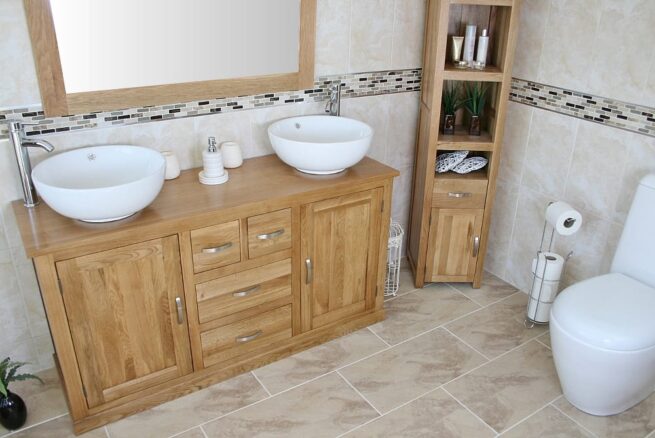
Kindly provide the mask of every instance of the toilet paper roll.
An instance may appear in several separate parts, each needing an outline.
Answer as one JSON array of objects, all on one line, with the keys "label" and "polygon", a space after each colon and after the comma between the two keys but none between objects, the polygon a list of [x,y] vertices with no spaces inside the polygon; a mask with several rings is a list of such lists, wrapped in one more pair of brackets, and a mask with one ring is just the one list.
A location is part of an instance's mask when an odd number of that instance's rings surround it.
[{"label": "toilet paper roll", "polygon": [[536,302],[538,300],[530,298],[527,314],[528,318],[536,322],[544,323],[549,322],[550,311],[553,303]]},{"label": "toilet paper roll", "polygon": [[549,281],[559,281],[562,273],[565,261],[563,257],[558,254],[551,252],[540,252],[537,259],[533,259],[532,264],[532,273],[536,275],[537,278]]},{"label": "toilet paper roll", "polygon": [[549,205],[546,211],[546,221],[555,229],[558,234],[565,236],[569,236],[576,233],[580,228],[582,224],[582,218],[581,214],[568,204],[560,200]]}]

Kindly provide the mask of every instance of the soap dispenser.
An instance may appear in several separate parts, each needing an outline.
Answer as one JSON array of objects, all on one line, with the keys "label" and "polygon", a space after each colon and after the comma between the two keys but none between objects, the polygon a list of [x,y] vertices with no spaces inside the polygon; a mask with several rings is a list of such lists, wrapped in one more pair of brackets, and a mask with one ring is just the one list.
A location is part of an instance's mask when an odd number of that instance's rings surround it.
[{"label": "soap dispenser", "polygon": [[208,137],[208,148],[203,151],[203,170],[199,174],[199,179],[202,184],[209,185],[217,185],[222,184],[228,181],[228,172],[224,169],[221,151],[217,147],[215,137]]}]

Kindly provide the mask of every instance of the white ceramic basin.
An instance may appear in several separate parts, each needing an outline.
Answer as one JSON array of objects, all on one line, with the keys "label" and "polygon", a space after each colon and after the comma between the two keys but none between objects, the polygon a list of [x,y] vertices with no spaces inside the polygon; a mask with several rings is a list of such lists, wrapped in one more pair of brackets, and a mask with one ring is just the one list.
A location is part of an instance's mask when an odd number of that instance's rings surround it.
[{"label": "white ceramic basin", "polygon": [[163,185],[165,169],[165,160],[159,152],[144,147],[121,145],[109,145],[82,148],[62,153],[47,159],[35,166],[32,172],[32,176],[36,189],[44,201],[54,210],[64,216],[88,222],[107,222],[121,219],[133,215],[147,206],[157,197]]},{"label": "white ceramic basin", "polygon": [[305,116],[284,119],[270,125],[268,129],[269,137],[274,150],[280,159],[287,164],[303,172],[313,174],[331,174],[340,172],[360,161],[368,151],[373,134],[373,129],[367,124],[350,118],[330,116]]}]

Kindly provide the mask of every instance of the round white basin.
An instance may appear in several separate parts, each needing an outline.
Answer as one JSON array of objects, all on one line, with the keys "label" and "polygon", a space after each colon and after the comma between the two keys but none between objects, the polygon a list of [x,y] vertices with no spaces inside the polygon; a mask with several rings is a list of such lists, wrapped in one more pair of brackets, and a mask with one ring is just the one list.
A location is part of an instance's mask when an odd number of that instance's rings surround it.
[{"label": "round white basin", "polygon": [[287,164],[303,172],[313,174],[332,174],[340,172],[358,163],[366,154],[370,146],[374,130],[367,124],[350,118],[320,115],[287,118],[271,124],[268,129],[268,133],[273,149],[281,160]]},{"label": "round white basin", "polygon": [[59,154],[45,160],[33,168],[32,176],[36,189],[46,204],[61,215],[87,222],[106,222],[118,220],[133,215],[147,206],[157,197],[164,184],[165,160],[159,152],[145,147],[122,145],[107,145],[76,149]]}]

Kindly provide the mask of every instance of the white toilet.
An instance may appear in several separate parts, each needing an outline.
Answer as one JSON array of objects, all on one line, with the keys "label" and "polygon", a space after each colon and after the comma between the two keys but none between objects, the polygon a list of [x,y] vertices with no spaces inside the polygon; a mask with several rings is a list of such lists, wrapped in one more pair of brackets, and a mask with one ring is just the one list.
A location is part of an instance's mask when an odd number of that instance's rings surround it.
[{"label": "white toilet", "polygon": [[586,280],[565,289],[556,299],[551,311],[550,322],[552,350],[557,371],[565,397],[577,408],[590,414],[603,416],[617,414],[632,407],[649,396],[655,389],[655,175],[648,175],[639,185],[612,264],[611,273]]}]

